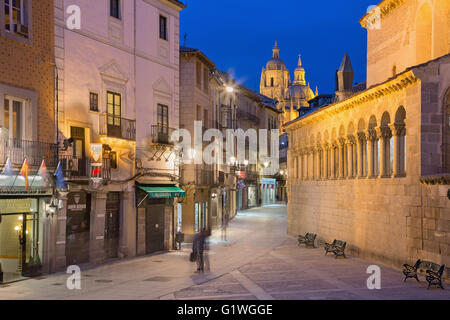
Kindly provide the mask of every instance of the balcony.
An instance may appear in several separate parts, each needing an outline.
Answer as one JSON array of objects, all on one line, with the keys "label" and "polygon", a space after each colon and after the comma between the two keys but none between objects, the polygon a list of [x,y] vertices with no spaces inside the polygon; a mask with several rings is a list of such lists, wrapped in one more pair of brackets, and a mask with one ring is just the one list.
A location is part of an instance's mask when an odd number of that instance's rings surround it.
[{"label": "balcony", "polygon": [[245,111],[238,109],[237,112],[237,118],[240,119],[249,121],[255,124],[255,125],[259,125],[260,123],[260,119],[255,115],[253,115]]},{"label": "balcony", "polygon": [[99,115],[99,135],[104,136],[121,139],[132,141],[136,141],[136,121],[110,115],[106,114]]},{"label": "balcony", "polygon": [[12,166],[21,167],[25,159],[30,167],[39,167],[44,159],[47,168],[55,168],[58,163],[57,150],[58,152],[57,144],[35,141],[31,141],[15,139],[8,139],[0,138],[0,164],[5,164],[8,158],[10,159]]},{"label": "balcony", "polygon": [[[60,160],[61,164],[66,180],[71,181],[83,180],[87,180],[91,177],[91,173],[92,169],[91,160],[87,158],[82,159],[72,156],[62,155],[64,156],[60,156]],[[111,180],[111,172],[110,163],[109,159],[105,158],[103,159],[102,176],[103,180]]]},{"label": "balcony", "polygon": [[172,140],[172,134],[175,130],[175,129],[164,126],[159,125],[156,125],[152,126],[152,142],[153,144],[157,144],[173,146],[175,142],[175,141]]}]

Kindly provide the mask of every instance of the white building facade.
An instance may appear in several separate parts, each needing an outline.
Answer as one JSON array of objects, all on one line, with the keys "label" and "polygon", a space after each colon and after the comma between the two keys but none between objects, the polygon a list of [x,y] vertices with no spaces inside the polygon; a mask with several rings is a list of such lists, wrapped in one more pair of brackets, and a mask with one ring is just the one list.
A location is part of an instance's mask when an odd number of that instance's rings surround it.
[{"label": "white building facade", "polygon": [[[61,164],[64,169],[68,190],[59,194],[64,203],[58,210],[55,269],[60,269],[70,264],[91,263],[101,263],[110,258],[124,258],[173,248],[174,223],[176,219],[178,171],[169,134],[179,126],[179,11],[186,7],[177,0],[138,0],[134,1],[114,0],[55,0],[55,58],[58,71],[58,120]],[[70,29],[66,22],[77,12],[72,10],[74,5],[80,8],[80,29]],[[165,192],[158,196],[157,190]]]}]

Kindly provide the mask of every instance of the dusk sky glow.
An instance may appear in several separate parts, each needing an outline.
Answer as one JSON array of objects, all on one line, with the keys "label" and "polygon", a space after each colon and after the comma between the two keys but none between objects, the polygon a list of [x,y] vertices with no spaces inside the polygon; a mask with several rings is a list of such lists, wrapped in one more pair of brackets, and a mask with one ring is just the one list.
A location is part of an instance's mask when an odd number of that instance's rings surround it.
[{"label": "dusk sky glow", "polygon": [[366,76],[366,30],[360,26],[359,20],[365,13],[370,5],[378,4],[378,0],[311,1],[289,0],[270,1],[252,0],[230,0],[226,1],[208,0],[187,0],[187,8],[181,12],[180,44],[184,45],[184,35],[186,34],[186,46],[201,49],[221,70],[234,72],[236,79],[253,90],[259,91],[260,76],[262,68],[271,57],[274,42],[278,41],[281,57],[291,72],[291,79],[298,60],[298,54],[302,55],[303,66],[306,70],[306,79],[314,91],[317,84],[321,93],[334,93],[334,75],[345,53],[349,53],[355,73],[355,82],[364,81]]}]

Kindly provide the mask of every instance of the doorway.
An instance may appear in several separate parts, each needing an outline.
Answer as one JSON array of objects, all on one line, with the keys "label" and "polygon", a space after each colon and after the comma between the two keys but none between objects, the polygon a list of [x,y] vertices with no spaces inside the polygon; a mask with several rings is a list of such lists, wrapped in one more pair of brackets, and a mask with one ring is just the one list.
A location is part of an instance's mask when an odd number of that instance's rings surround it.
[{"label": "doorway", "polygon": [[38,213],[15,213],[13,214],[4,214],[0,215],[0,260],[2,275],[1,282],[5,283],[21,279],[26,272],[27,264],[33,262],[37,263],[41,259],[38,259]]},{"label": "doorway", "polygon": [[82,191],[80,192],[72,192],[68,194],[67,207],[66,243],[66,265],[76,265],[89,262],[90,232],[90,223],[91,195]]},{"label": "doorway", "polygon": [[146,207],[146,253],[148,254],[164,250],[165,217],[165,207],[166,207],[164,203],[160,203],[156,204],[151,204]]},{"label": "doorway", "polygon": [[120,192],[109,192],[107,195],[106,206],[106,210],[105,233],[104,237],[105,243],[105,250],[106,258],[117,258],[118,254],[120,234],[120,211],[121,205],[120,196]]}]

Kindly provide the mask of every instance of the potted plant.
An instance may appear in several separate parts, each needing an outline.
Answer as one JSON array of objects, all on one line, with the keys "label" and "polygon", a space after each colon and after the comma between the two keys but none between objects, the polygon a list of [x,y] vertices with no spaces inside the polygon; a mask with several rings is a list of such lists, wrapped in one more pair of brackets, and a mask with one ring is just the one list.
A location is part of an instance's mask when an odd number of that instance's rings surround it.
[{"label": "potted plant", "polygon": [[32,257],[26,265],[23,272],[23,275],[27,277],[32,277],[41,275],[42,269],[42,264],[40,260],[39,256],[36,255],[35,257]]}]

